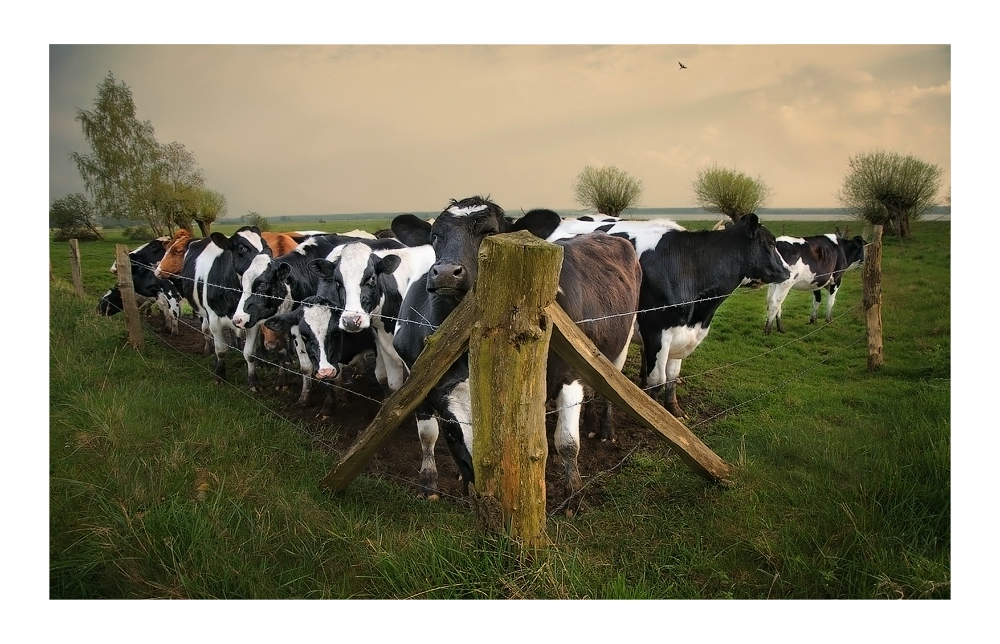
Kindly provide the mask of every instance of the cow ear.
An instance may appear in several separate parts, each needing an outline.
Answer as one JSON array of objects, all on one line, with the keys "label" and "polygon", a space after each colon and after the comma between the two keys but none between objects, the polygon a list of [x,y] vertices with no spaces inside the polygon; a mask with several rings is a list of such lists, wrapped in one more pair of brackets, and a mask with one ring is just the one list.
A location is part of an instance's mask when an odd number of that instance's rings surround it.
[{"label": "cow ear", "polygon": [[321,258],[317,258],[309,262],[308,267],[310,271],[322,278],[327,279],[331,279],[334,277],[337,264]]},{"label": "cow ear", "polygon": [[750,213],[744,216],[747,226],[748,235],[753,238],[757,236],[760,228],[760,224],[758,216],[754,213]]},{"label": "cow ear", "polygon": [[211,233],[210,237],[212,242],[218,246],[224,249],[228,247],[230,239],[222,233],[216,231]]},{"label": "cow ear", "polygon": [[552,210],[544,209],[536,209],[530,211],[520,218],[515,220],[511,229],[513,231],[525,230],[544,240],[552,234],[561,222],[560,216]]},{"label": "cow ear", "polygon": [[431,224],[420,219],[412,214],[402,214],[393,219],[390,226],[397,239],[407,246],[411,247],[425,245],[430,243],[430,238]]},{"label": "cow ear", "polygon": [[390,254],[379,259],[375,266],[376,273],[392,274],[401,263],[401,258],[397,255]]},{"label": "cow ear", "polygon": [[285,281],[285,280],[289,275],[291,271],[291,266],[285,262],[282,261],[277,263],[275,270],[276,277],[281,281]]}]

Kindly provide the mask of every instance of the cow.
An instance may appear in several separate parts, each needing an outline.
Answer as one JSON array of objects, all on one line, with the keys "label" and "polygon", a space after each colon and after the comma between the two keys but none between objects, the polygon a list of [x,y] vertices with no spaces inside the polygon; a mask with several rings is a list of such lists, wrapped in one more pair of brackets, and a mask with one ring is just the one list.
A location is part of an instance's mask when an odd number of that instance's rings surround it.
[{"label": "cow", "polygon": [[[352,363],[367,351],[375,350],[374,332],[370,329],[356,334],[343,333],[338,327],[339,319],[344,303],[317,296],[310,296],[292,310],[274,315],[263,321],[262,326],[275,335],[292,337],[304,382],[303,388],[311,390],[313,378],[338,389],[343,389],[343,371],[341,363]],[[332,414],[333,396],[328,396],[320,413],[321,417],[326,418]]]},{"label": "cow", "polygon": [[[255,355],[258,343],[259,327],[252,326],[244,330],[235,326],[232,320],[242,293],[240,278],[260,254],[271,256],[271,252],[258,227],[242,226],[231,237],[215,231],[210,236],[187,242],[180,274],[182,281],[182,292],[194,311],[202,318],[202,330],[210,332],[214,343],[216,383],[226,381],[225,355],[229,347],[225,335],[227,330],[235,337],[245,337],[243,355],[247,364],[248,382],[251,390],[258,391],[260,387],[255,368]],[[167,253],[157,270],[163,272],[163,264],[172,253]]]},{"label": "cow", "polygon": [[831,234],[802,237],[779,236],[776,240],[776,248],[790,269],[790,277],[785,281],[769,284],[766,298],[767,310],[764,332],[770,334],[774,325],[779,333],[784,332],[781,316],[783,302],[791,289],[813,291],[814,298],[809,324],[816,323],[823,289],[828,289],[828,294],[825,319],[827,323],[832,322],[832,309],[845,271],[862,263],[864,259],[865,240],[860,236],[848,239]]},{"label": "cow", "polygon": [[[289,311],[307,298],[316,295],[320,275],[308,269],[309,261],[325,258],[346,244],[357,243],[377,248],[403,248],[403,244],[396,240],[366,240],[352,236],[336,235],[321,235],[308,238],[289,253],[273,258],[267,255],[258,255],[242,275],[240,296],[232,322],[238,328],[243,329],[255,327],[273,315]],[[311,380],[303,374],[303,384],[298,404],[307,405],[312,391]],[[271,337],[265,347],[276,346],[278,339]],[[279,388],[284,382],[283,377],[279,382]]]},{"label": "cow", "polygon": [[676,399],[676,383],[683,359],[687,358],[707,336],[714,316],[720,305],[741,285],[752,280],[768,283],[787,281],[790,274],[787,266],[777,251],[774,235],[761,224],[756,214],[751,213],[723,230],[689,231],[669,219],[611,222],[566,220],[548,237],[549,241],[564,239],[588,230],[601,230],[610,235],[628,239],[635,247],[643,272],[639,301],[638,328],[643,347],[643,382],[653,399],[660,400],[667,411],[677,418],[686,417]]},{"label": "cow", "polygon": [[[451,202],[431,226],[414,217],[396,218],[392,227],[399,239],[411,246],[430,243],[437,258],[424,278],[424,288],[411,287],[405,297],[393,345],[410,369],[418,356],[428,335],[442,322],[474,284],[478,274],[478,248],[487,235],[525,230],[543,239],[553,232],[561,218],[549,210],[534,210],[515,220],[508,219],[500,206],[486,198],[477,196]],[[573,320],[593,320],[579,324],[583,331],[619,369],[624,365],[634,325],[641,275],[637,254],[627,241],[597,232],[560,241],[564,255],[556,300]],[[437,471],[433,451],[439,428],[427,417],[430,409],[444,424],[446,442],[466,487],[475,480],[472,462],[473,435],[467,354],[454,363],[429,394],[427,402],[419,415],[418,429],[423,455],[420,474],[421,487],[429,495],[436,492]],[[582,487],[577,460],[580,445],[579,429],[584,387],[579,378],[556,353],[549,353],[546,375],[546,396],[559,409],[553,441],[564,467],[564,490],[568,499],[576,498]]]},{"label": "cow", "polygon": [[308,267],[320,277],[316,292],[318,296],[343,302],[344,310],[339,319],[339,328],[346,333],[357,333],[373,328],[376,339],[376,374],[384,388],[393,393],[401,387],[406,376],[406,367],[392,345],[402,300],[415,279],[425,274],[435,260],[434,249],[428,244],[410,247],[378,249],[369,244],[356,242],[339,247],[328,259],[313,260]]},{"label": "cow", "polygon": [[[168,280],[158,278],[154,275],[153,268],[163,256],[168,238],[157,238],[138,247],[129,252],[132,280],[136,296],[152,299],[163,313],[168,332],[176,334],[178,330],[178,322],[180,314],[180,294],[176,285]],[[97,306],[97,310],[100,314],[109,316],[114,315],[123,310],[122,296],[119,288],[116,284],[103,295]],[[115,260],[110,270],[113,274],[117,274],[117,263]]]}]

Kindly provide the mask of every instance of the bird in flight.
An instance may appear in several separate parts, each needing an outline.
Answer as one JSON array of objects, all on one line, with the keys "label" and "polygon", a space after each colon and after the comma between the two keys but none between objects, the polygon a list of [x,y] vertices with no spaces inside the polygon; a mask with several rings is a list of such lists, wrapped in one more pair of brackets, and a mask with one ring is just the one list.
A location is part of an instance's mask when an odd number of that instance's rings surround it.
[{"label": "bird in flight", "polygon": [[679,69],[687,69],[687,67],[682,63],[678,61]]}]

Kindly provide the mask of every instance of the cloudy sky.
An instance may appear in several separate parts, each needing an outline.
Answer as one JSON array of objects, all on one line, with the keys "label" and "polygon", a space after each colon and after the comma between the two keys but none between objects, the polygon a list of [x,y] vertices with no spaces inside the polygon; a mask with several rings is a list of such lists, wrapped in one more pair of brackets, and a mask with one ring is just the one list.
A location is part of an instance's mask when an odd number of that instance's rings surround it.
[{"label": "cloudy sky", "polygon": [[838,45],[583,45],[559,44],[465,45],[49,45],[49,200],[84,189],[69,153],[90,151],[75,118],[79,109],[93,109],[98,86],[110,71],[131,88],[139,118],[152,122],[158,142],[179,142],[195,155],[209,186],[227,196],[230,217],[255,211],[267,216],[441,210],[449,199],[487,193],[509,211],[545,206],[559,210],[575,209],[572,180],[587,165],[615,165],[643,181],[642,207],[694,206],[691,184],[699,168],[716,163],[760,177],[772,187],[771,207],[837,207],[836,194],[851,156],[878,148],[912,155],[943,168],[942,199],[951,185],[951,48],[950,44]]}]

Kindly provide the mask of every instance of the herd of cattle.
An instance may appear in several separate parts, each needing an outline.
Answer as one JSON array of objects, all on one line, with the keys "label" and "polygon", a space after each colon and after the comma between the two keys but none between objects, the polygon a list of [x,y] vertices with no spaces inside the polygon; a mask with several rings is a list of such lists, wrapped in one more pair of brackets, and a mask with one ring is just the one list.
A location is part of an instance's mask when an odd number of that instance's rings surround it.
[{"label": "herd of cattle", "polygon": [[[523,230],[564,247],[557,302],[619,370],[623,367],[636,330],[642,343],[642,386],[674,416],[684,417],[674,390],[682,362],[704,341],[717,308],[740,286],[768,285],[765,332],[782,331],[781,306],[790,289],[815,291],[811,323],[816,321],[822,290],[828,290],[826,318],[828,323],[844,271],[864,261],[864,239],[824,235],[802,238],[776,237],[752,214],[714,230],[690,231],[669,220],[634,221],[604,216],[567,218],[542,208],[511,219],[491,200],[477,196],[451,202],[432,222],[401,214],[380,237],[359,231],[337,235],[320,232],[271,233],[244,226],[230,236],[217,232],[197,240],[183,229],[170,238],[155,239],[130,252],[135,293],[156,302],[175,333],[182,298],[200,320],[207,353],[214,346],[216,379],[226,379],[225,353],[241,342],[251,390],[260,389],[255,366],[261,343],[284,361],[296,355],[303,381],[299,404],[307,404],[315,382],[335,382],[350,361],[374,350],[376,379],[390,392],[400,388],[428,338],[476,283],[479,245],[489,235]],[[462,356],[439,381],[416,413],[422,452],[420,487],[430,499],[438,496],[434,448],[441,430],[465,485],[474,480],[472,419],[467,356]],[[580,378],[553,352],[547,365],[547,397],[559,412],[553,441],[564,464],[564,489],[569,497],[582,487],[577,461],[584,387]],[[108,316],[122,310],[121,292],[115,286],[101,300],[97,309]],[[614,436],[606,413],[600,424],[601,439]]]}]

